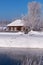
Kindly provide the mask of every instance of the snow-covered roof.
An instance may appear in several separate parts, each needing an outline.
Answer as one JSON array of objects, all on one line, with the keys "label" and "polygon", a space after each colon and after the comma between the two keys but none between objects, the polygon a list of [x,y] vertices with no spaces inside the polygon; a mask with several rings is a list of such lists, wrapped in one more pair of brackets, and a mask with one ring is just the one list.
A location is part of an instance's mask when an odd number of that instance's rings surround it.
[{"label": "snow-covered roof", "polygon": [[18,19],[19,20],[16,20],[6,26],[23,26],[24,25],[22,20]]}]

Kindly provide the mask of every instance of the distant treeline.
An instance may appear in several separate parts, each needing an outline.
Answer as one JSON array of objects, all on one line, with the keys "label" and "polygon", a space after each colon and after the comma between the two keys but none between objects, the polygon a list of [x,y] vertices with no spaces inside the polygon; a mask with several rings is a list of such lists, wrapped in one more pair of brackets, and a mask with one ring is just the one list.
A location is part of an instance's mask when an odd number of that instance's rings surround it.
[{"label": "distant treeline", "polygon": [[0,27],[1,27],[5,26],[11,22],[12,21],[0,21]]}]

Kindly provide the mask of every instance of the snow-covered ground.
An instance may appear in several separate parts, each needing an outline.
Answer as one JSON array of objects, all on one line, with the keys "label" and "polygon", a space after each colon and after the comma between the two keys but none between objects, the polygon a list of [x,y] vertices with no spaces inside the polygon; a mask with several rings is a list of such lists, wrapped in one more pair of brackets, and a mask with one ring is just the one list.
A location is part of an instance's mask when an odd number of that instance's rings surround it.
[{"label": "snow-covered ground", "polygon": [[25,34],[20,32],[16,33],[4,32],[0,32],[0,47],[17,47],[21,48],[19,47],[24,48],[43,48],[43,32],[39,32],[31,31],[27,34]]}]

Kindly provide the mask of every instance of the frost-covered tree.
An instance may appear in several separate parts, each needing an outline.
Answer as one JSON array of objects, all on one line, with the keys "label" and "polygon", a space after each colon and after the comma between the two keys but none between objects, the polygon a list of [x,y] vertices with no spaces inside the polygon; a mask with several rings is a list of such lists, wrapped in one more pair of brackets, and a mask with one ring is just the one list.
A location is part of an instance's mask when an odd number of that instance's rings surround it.
[{"label": "frost-covered tree", "polygon": [[31,29],[37,28],[38,29],[39,29],[41,20],[41,4],[36,2],[31,2],[33,3],[29,3],[28,7],[29,11],[28,15],[29,13],[29,22],[31,22]]},{"label": "frost-covered tree", "polygon": [[29,16],[24,16],[23,19],[24,26],[25,28],[24,33],[27,34],[30,30],[30,25],[31,27],[29,20]]},{"label": "frost-covered tree", "polygon": [[[41,4],[33,1],[34,2],[29,3],[28,6],[28,15],[23,18],[24,22],[25,30],[25,33],[29,33],[28,32],[29,29],[30,32],[29,28],[29,26],[32,31],[34,29],[39,30],[40,28],[41,16]],[[28,29],[27,31],[26,29]]]}]

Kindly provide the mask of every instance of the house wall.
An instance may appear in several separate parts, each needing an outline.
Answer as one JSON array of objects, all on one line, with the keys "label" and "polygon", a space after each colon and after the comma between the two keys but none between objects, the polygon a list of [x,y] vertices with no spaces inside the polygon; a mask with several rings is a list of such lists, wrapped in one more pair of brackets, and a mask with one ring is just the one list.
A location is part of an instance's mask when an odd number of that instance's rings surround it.
[{"label": "house wall", "polygon": [[7,27],[8,29],[8,31],[24,31],[24,26],[11,26]]}]

